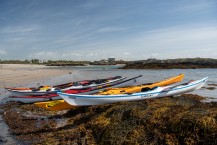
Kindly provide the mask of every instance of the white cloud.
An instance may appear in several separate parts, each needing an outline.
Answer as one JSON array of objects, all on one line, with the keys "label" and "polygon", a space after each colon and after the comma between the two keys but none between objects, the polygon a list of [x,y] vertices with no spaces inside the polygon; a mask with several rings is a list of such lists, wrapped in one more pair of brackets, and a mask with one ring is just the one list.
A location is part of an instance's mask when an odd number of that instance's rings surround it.
[{"label": "white cloud", "polygon": [[89,60],[93,58],[95,58],[99,55],[97,53],[93,53],[85,52],[87,53],[82,53],[82,49],[81,52],[73,51],[75,52],[68,52],[52,51],[44,51],[33,53],[32,52],[29,56],[30,59],[35,59],[50,60],[48,59],[53,60]]},{"label": "white cloud", "polygon": [[80,56],[81,58],[83,54],[74,52],[67,52],[69,53],[63,52],[62,55],[62,59],[80,59]]},{"label": "white cloud", "polygon": [[53,59],[58,59],[59,57],[58,56],[58,52],[44,51],[40,51],[42,52],[38,52],[30,54],[29,57],[32,59],[46,59],[44,60]]},{"label": "white cloud", "polygon": [[90,53],[85,55],[88,57],[93,57],[98,56],[98,53]]},{"label": "white cloud", "polygon": [[125,28],[115,27],[104,27],[106,28],[102,28],[97,31],[102,32],[114,32],[121,31],[125,30]]},{"label": "white cloud", "polygon": [[[43,59],[55,59],[94,60],[105,59],[112,56],[118,59],[143,59],[151,57],[163,58],[176,57],[184,57],[190,54],[194,57],[201,56],[217,57],[215,53],[217,50],[217,44],[216,40],[217,36],[216,17],[216,0],[203,0],[191,1],[185,0],[184,1],[156,2],[152,1],[128,2],[129,3],[115,2],[108,2],[106,3],[99,1],[79,3],[69,2],[56,6],[48,7],[50,3],[29,2],[24,5],[16,2],[12,5],[0,13],[2,21],[0,29],[0,40],[1,48],[6,48],[7,52],[12,59],[29,57]],[[4,49],[0,50],[0,55],[6,55]],[[175,26],[184,24],[189,26]],[[164,29],[159,29],[163,27],[169,27]],[[207,24],[203,24],[205,21]],[[209,23],[214,25],[208,25]]]},{"label": "white cloud", "polygon": [[[204,51],[204,50],[208,49],[211,51],[216,52],[217,50],[217,40],[216,42],[217,34],[217,28],[216,26],[192,27],[183,27],[179,26],[181,27],[175,27],[163,29],[160,29],[152,31],[144,32],[137,36],[138,37],[134,36],[128,40],[129,41],[125,44],[125,48],[134,56],[142,54],[146,53],[147,59],[152,54],[153,54],[157,53],[159,57],[165,57],[167,58],[172,56],[179,57],[179,56],[184,57],[190,53],[196,57],[199,56],[203,56],[212,57],[212,55],[214,55],[209,52]],[[202,50],[204,53],[201,53]]]},{"label": "white cloud", "polygon": [[[118,59],[136,60],[140,59],[144,59],[154,57],[161,59],[167,58],[194,57],[209,57],[216,58],[216,54],[211,52],[217,52],[217,44],[216,40],[217,36],[217,27],[213,25],[204,25],[202,26],[181,26],[173,27],[162,29],[158,29],[150,31],[146,31],[136,35],[132,35],[127,38],[122,38],[115,40],[110,40],[104,41],[100,43],[96,43],[93,45],[86,45],[88,49],[84,52],[89,53],[87,59],[101,59],[106,58],[111,55]],[[94,55],[96,53],[99,55]]]},{"label": "white cloud", "polygon": [[127,52],[122,53],[127,56],[127,55],[131,55],[129,54],[131,53]]},{"label": "white cloud", "polygon": [[1,49],[0,50],[0,55],[6,55],[7,53],[7,52]]},{"label": "white cloud", "polygon": [[132,35],[126,38],[120,38],[113,40],[107,40],[96,42],[85,43],[82,47],[87,49],[77,49],[76,53],[82,54],[86,57],[80,58],[81,59],[96,60],[105,59],[112,55],[114,57],[117,59],[138,60],[147,58],[154,57],[161,59],[168,58],[193,57],[211,57],[216,58],[216,54],[211,52],[217,52],[217,44],[216,40],[217,36],[217,27],[213,25],[204,25],[202,26],[180,26],[161,29],[157,29],[150,31],[141,32],[140,34]]},{"label": "white cloud", "polygon": [[216,8],[214,6],[216,3],[216,1],[208,0],[206,1],[197,1],[197,3],[188,1],[188,4],[181,5],[177,7],[176,6],[173,10],[173,12],[180,12],[178,11],[187,13],[192,12],[198,12],[196,11],[200,12],[205,10],[208,11],[212,10],[212,8]]},{"label": "white cloud", "polygon": [[41,28],[37,25],[20,25],[16,26],[12,26],[14,27],[10,26],[6,27],[0,29],[0,33],[7,33],[5,34],[10,33],[27,33],[32,32],[36,30],[38,30]]}]

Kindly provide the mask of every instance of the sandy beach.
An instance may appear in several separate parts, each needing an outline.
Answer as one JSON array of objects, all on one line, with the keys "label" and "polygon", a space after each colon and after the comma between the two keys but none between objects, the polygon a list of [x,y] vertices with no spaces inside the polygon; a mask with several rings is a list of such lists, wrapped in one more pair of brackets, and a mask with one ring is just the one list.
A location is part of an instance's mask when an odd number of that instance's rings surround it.
[{"label": "sandy beach", "polygon": [[37,80],[41,80],[45,78],[63,75],[68,73],[71,71],[63,69],[58,69],[58,67],[54,67],[41,65],[20,64],[1,64],[0,67],[0,88],[4,88],[6,86],[17,86],[17,85],[26,83],[31,82]]}]

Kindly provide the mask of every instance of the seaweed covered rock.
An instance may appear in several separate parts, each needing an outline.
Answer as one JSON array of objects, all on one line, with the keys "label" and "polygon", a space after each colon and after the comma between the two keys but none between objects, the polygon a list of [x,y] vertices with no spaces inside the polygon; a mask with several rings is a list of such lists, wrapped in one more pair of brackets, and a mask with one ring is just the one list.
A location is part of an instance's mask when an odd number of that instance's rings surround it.
[{"label": "seaweed covered rock", "polygon": [[[38,110],[34,105],[23,105],[17,104],[15,108],[14,105],[8,105],[4,107],[6,114],[3,115],[10,128],[12,133],[16,135],[18,139],[33,141],[32,144],[113,144],[193,144],[214,144],[217,140],[217,104],[213,103],[202,103],[201,101],[203,97],[188,94],[176,97],[168,97],[157,99],[150,99],[142,101],[132,102],[125,102],[105,105],[74,108],[65,112],[50,112],[42,109]],[[32,113],[31,116],[26,116],[26,112]]]}]

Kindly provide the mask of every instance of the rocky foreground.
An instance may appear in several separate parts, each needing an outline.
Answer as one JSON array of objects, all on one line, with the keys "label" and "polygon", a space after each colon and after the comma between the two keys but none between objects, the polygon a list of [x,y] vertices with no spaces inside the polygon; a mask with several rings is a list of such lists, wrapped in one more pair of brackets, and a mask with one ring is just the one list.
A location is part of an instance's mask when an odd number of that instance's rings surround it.
[{"label": "rocky foreground", "polygon": [[10,129],[11,134],[15,135],[18,141],[18,142],[32,144],[119,144],[117,145],[124,144],[215,144],[217,141],[217,103],[205,103],[201,102],[204,98],[197,95],[188,95],[186,94],[178,97],[169,97],[156,99],[152,99],[136,102],[126,102],[107,105],[84,107],[79,107],[69,110],[56,112],[52,111],[47,111],[37,107],[32,104],[23,104],[12,102],[1,106],[4,110],[3,117]]}]

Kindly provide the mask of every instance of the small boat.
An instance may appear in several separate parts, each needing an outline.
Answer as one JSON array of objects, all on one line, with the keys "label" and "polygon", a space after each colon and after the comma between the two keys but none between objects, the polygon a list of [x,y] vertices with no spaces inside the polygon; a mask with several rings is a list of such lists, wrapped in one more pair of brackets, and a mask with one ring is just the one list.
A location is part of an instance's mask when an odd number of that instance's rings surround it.
[{"label": "small boat", "polygon": [[[110,93],[119,93],[119,94],[124,92],[125,93],[130,93],[135,91],[140,92],[143,87],[143,91],[144,89],[145,88],[152,88],[158,86],[163,86],[168,85],[182,81],[183,77],[184,79],[184,74],[180,74],[180,75],[166,79],[159,82],[149,84],[145,84],[133,87],[121,88],[117,88],[105,89],[103,86],[101,89],[97,90],[91,90],[88,92],[77,92],[77,90],[70,90],[64,91],[64,93],[73,94],[93,94],[97,92],[95,91],[105,90],[96,94],[99,94],[97,95],[105,93],[107,96],[108,92]],[[61,110],[74,108],[73,107],[72,105],[71,108],[70,108],[68,103],[63,100],[61,100],[61,102],[56,103],[56,105],[51,102],[52,101],[42,102],[35,103],[36,106],[47,109],[48,110],[57,110],[55,111]],[[47,107],[48,105],[46,104],[50,104],[50,102],[54,105]],[[120,83],[119,85],[111,86],[114,87],[120,87]],[[125,90],[127,91],[122,91]],[[66,106],[65,108],[63,107]],[[132,88],[134,89],[131,89]]]},{"label": "small boat", "polygon": [[174,86],[156,87],[152,88],[149,90],[147,90],[147,88],[141,90],[141,92],[135,93],[112,95],[84,95],[74,94],[70,94],[59,92],[57,93],[69,104],[75,106],[84,106],[97,105],[113,103],[127,101],[136,101],[153,98],[157,98],[169,96],[177,95],[194,91],[200,89],[206,82],[208,78],[207,76],[206,78],[200,79],[202,80],[191,81],[187,83],[178,85],[179,86]]},{"label": "small boat", "polygon": [[[92,94],[102,90],[108,87],[116,87],[120,86],[120,87],[133,85],[136,81],[137,78],[141,77],[141,75],[128,79],[124,79],[117,81],[110,83],[105,83],[100,85],[94,86],[88,88],[78,89],[73,89],[63,91],[66,93],[81,94]],[[8,98],[11,100],[20,102],[25,103],[32,103],[39,102],[50,101],[54,100],[63,99],[55,93],[48,93],[50,94],[40,95],[30,95],[24,96],[26,95],[20,96],[9,96]]]},{"label": "small boat", "polygon": [[171,84],[179,82],[183,80],[184,76],[184,74],[180,74],[177,76],[173,77],[160,81],[161,82],[148,83],[140,85],[128,87],[122,88],[109,88],[97,93],[99,95],[112,95],[117,94],[130,93],[134,93],[139,92],[143,89],[144,90],[146,88],[152,88],[158,86],[162,86],[171,85]]},{"label": "small boat", "polygon": [[50,111],[58,111],[62,110],[71,109],[75,107],[69,104],[63,100],[54,100],[56,101],[41,102],[34,103],[34,105],[36,105],[38,107],[43,108]]},{"label": "small boat", "polygon": [[46,95],[34,96],[9,96],[8,99],[12,101],[20,102],[25,103],[31,103],[38,102],[47,101],[58,100],[62,98],[58,95],[56,94],[44,94]]},{"label": "small boat", "polygon": [[127,78],[128,77],[115,76],[117,77],[112,77],[104,79],[92,80],[87,80],[75,82],[53,86],[41,86],[37,88],[4,88],[8,91],[16,95],[43,95],[53,93],[55,93],[59,91],[63,91],[73,89],[77,89],[94,88],[92,87],[96,88],[99,87],[103,85],[111,85],[119,83],[126,80]]}]

